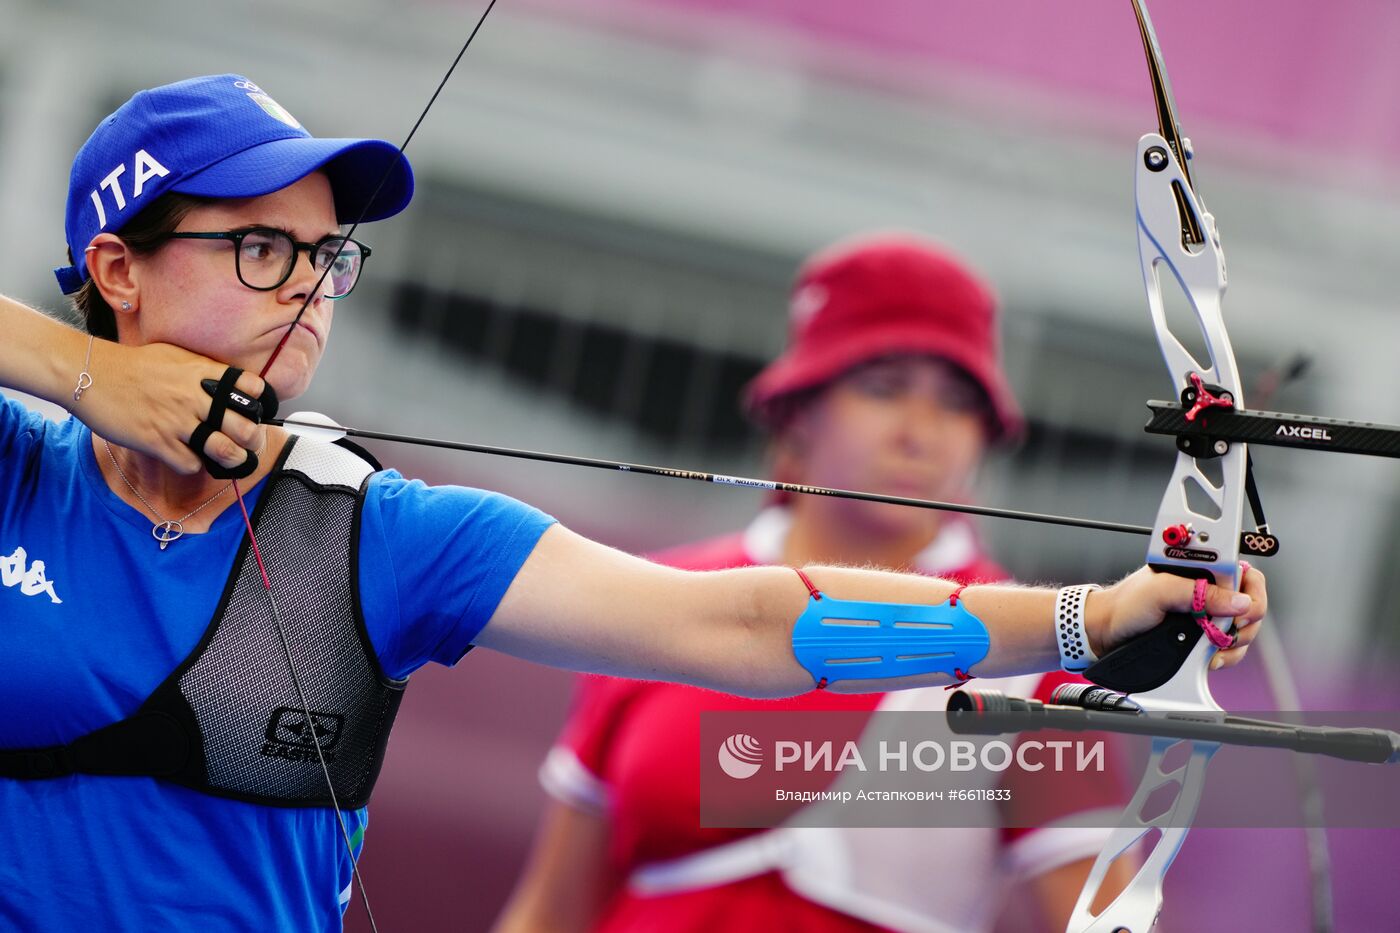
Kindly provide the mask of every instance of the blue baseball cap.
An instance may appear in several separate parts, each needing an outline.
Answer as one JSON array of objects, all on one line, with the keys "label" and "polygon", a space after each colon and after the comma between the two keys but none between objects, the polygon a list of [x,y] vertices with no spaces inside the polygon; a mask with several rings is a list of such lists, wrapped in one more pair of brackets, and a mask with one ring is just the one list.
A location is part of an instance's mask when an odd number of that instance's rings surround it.
[{"label": "blue baseball cap", "polygon": [[393,144],[379,139],[315,139],[298,121],[256,84],[237,73],[195,78],[140,92],[102,121],[74,158],[67,201],[65,232],[74,265],[54,269],[64,294],[76,292],[88,277],[85,249],[100,232],[117,232],[144,207],[166,192],[217,198],[257,197],[282,189],[314,171],[323,170],[331,183],[338,222],[375,221],[395,215],[407,206],[415,189],[412,169]]}]

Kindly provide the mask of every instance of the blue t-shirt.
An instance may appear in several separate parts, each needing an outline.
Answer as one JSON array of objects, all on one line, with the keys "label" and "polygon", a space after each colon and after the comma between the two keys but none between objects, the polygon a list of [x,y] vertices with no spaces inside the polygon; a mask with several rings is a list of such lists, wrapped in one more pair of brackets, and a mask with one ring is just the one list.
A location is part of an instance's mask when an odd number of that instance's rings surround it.
[{"label": "blue t-shirt", "polygon": [[[211,620],[245,528],[238,508],[226,508],[206,534],[184,536],[162,552],[151,534],[152,520],[113,495],[96,467],[90,431],[76,419],[51,423],[0,395],[0,749],[61,744],[131,714],[195,647]],[[215,797],[149,778],[74,776],[48,780],[0,780],[0,931],[67,930],[337,930],[350,895],[351,865],[332,809],[268,807]],[[385,672],[399,679],[431,660],[452,666],[484,626],[552,518],[507,496],[459,487],[430,487],[389,470],[371,477],[363,512],[359,558],[362,607],[371,642]],[[344,814],[358,848],[368,816],[361,809]],[[251,510],[266,483],[244,492]]]}]

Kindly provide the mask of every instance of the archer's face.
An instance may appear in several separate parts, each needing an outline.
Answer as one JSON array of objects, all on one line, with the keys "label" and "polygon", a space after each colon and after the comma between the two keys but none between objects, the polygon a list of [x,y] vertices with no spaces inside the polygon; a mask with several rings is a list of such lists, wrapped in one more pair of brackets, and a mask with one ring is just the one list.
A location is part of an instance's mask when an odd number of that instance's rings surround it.
[{"label": "archer's face", "polygon": [[[949,365],[934,358],[910,356],[872,362],[836,380],[796,416],[783,441],[793,452],[792,463],[803,483],[867,490],[905,497],[966,500],[986,445],[984,403],[977,388]],[[877,524],[893,533],[910,533],[933,519],[928,513],[904,507],[845,501],[838,508],[848,508],[850,520]]]},{"label": "archer's face", "polygon": [[[291,277],[274,291],[256,291],[243,285],[236,274],[233,242],[218,240],[170,240],[151,255],[134,259],[133,272],[140,293],[133,319],[141,343],[168,342],[256,373],[264,366],[320,277],[303,252],[298,254]],[[322,173],[314,173],[287,187],[262,197],[219,201],[193,209],[181,222],[176,232],[227,232],[258,226],[282,229],[299,242],[314,243],[326,235],[339,233],[330,184]],[[329,338],[333,303],[320,292],[311,301],[267,376],[283,399],[296,398],[307,389]]]}]

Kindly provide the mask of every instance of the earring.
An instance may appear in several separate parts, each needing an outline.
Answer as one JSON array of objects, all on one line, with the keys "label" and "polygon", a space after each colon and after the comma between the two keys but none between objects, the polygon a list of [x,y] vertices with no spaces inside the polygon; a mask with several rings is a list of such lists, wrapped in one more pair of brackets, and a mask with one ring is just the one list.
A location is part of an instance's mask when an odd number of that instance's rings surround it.
[{"label": "earring", "polygon": [[132,308],[132,304],[128,301],[121,301],[121,310],[126,311],[130,311]]}]

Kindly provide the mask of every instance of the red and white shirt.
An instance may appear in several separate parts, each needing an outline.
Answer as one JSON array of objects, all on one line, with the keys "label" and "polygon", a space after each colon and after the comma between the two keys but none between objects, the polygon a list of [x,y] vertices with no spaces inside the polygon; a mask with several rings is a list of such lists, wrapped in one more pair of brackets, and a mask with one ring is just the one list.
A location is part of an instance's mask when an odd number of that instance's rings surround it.
[{"label": "red and white shirt", "polygon": [[[608,857],[617,875],[630,881],[606,906],[596,930],[605,933],[724,931],[731,933],[862,933],[893,929],[909,933],[964,933],[991,929],[1010,881],[1097,854],[1110,830],[1056,827],[1055,821],[1102,808],[1122,808],[1122,782],[1112,775],[1096,787],[1066,775],[1062,786],[1037,783],[1037,800],[1052,799],[1041,828],[722,829],[699,826],[701,711],[944,709],[949,692],[940,687],[886,694],[851,695],[816,692],[781,700],[750,700],[681,685],[586,675],[581,679],[571,716],[540,772],[547,792],[567,805],[606,815],[612,827]],[[700,571],[778,563],[791,518],[785,508],[775,506],[762,511],[745,531],[668,551],[655,558],[671,566]],[[913,562],[918,571],[968,584],[1006,579],[1006,572],[983,554],[971,525],[954,519]],[[1078,678],[1051,674],[979,681],[979,686],[1046,700],[1055,686]]]}]

